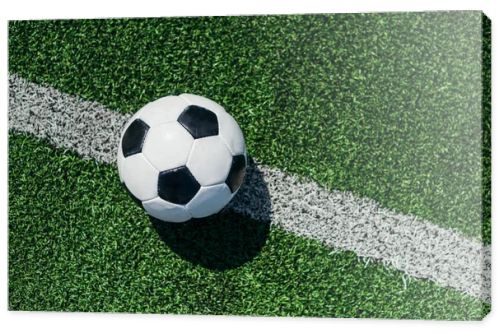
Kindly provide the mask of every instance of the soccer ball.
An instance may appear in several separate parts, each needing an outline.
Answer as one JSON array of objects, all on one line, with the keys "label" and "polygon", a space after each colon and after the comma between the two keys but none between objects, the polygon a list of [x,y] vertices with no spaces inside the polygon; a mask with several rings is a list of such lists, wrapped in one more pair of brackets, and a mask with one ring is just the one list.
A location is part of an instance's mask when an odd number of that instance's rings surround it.
[{"label": "soccer ball", "polygon": [[222,106],[207,98],[190,94],[182,94],[178,96],[167,96],[147,104],[142,108],[128,121],[123,130],[119,144],[117,162],[120,179],[134,199],[139,202],[148,214],[163,221],[174,222],[183,222],[193,218],[201,218],[215,214],[222,210],[236,194],[244,179],[247,160],[245,144],[243,134],[236,121],[225,110]]}]

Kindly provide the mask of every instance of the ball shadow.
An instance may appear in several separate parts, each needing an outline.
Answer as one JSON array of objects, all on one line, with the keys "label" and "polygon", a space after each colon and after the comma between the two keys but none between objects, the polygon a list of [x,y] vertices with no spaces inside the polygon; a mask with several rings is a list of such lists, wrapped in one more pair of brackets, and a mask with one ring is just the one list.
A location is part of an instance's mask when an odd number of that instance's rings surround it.
[{"label": "ball shadow", "polygon": [[236,268],[250,261],[258,255],[265,244],[269,233],[271,217],[271,203],[268,188],[263,178],[263,174],[257,167],[250,157],[246,172],[245,180],[237,194],[224,210],[218,214],[200,219],[192,219],[184,223],[170,223],[161,221],[151,217],[151,223],[165,244],[173,251],[185,260],[209,269],[221,271]]}]

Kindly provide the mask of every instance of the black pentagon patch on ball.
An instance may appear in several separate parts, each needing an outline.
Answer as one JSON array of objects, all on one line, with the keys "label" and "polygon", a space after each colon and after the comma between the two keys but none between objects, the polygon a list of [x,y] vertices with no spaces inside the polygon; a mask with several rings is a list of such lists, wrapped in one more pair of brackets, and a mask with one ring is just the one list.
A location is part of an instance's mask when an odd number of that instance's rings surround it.
[{"label": "black pentagon patch on ball", "polygon": [[178,122],[196,139],[205,137],[218,135],[219,131],[218,126],[218,122],[216,114],[211,111],[200,106],[190,105],[184,109],[184,110],[178,118]]},{"label": "black pentagon patch on ball", "polygon": [[126,130],[122,139],[122,150],[124,157],[127,157],[141,152],[149,127],[145,122],[139,119],[135,119],[129,126]]},{"label": "black pentagon patch on ball", "polygon": [[188,203],[196,194],[200,188],[199,184],[191,173],[187,167],[183,166],[178,168],[168,170],[160,172],[158,183],[158,193],[159,197],[169,202],[182,205]]},{"label": "black pentagon patch on ball", "polygon": [[229,172],[228,176],[225,182],[229,187],[233,194],[241,185],[243,181],[245,175],[246,165],[246,160],[244,155],[236,155],[238,156],[233,156],[231,168]]}]

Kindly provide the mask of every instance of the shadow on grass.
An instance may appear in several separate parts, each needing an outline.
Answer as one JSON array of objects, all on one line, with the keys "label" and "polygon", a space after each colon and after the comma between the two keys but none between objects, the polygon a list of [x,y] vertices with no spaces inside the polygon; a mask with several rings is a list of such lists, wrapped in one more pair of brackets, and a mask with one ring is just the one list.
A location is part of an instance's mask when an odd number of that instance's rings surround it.
[{"label": "shadow on grass", "polygon": [[221,271],[239,267],[257,256],[264,245],[268,237],[270,226],[271,205],[267,186],[264,181],[262,173],[257,167],[253,160],[249,159],[245,180],[238,193],[225,210],[216,215],[200,219],[193,219],[184,223],[167,223],[151,217],[151,222],[161,238],[170,249],[186,260],[209,269]]}]

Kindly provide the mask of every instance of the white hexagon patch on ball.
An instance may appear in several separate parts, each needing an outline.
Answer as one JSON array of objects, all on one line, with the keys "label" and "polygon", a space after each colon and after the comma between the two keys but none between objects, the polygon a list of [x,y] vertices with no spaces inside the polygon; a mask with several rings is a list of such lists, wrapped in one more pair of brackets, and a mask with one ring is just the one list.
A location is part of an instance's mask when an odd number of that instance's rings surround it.
[{"label": "white hexagon patch on ball", "polygon": [[117,160],[120,179],[132,197],[139,202],[149,215],[161,220],[171,222],[183,222],[193,218],[202,218],[220,212],[236,194],[244,179],[247,162],[243,133],[235,120],[222,106],[207,98],[190,94],[183,94],[179,96],[167,96],[147,104],[134,115],[126,125],[122,133],[118,149]]}]

